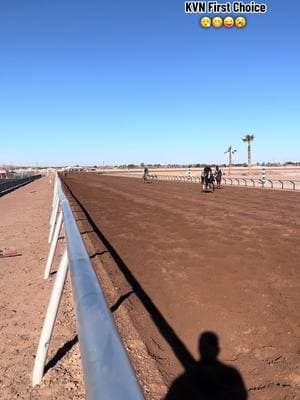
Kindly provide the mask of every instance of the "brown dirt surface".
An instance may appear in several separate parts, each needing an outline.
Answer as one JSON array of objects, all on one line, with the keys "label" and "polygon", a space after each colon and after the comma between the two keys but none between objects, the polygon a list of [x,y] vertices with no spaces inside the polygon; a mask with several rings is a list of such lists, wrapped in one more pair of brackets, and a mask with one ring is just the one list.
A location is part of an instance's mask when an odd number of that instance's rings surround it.
[{"label": "brown dirt surface", "polygon": [[43,322],[59,259],[62,253],[63,236],[60,241],[50,277],[46,282],[43,278],[43,273],[49,249],[48,240],[50,214],[53,186],[50,186],[47,178],[43,178],[0,198],[0,249],[13,249],[22,252],[21,256],[9,258],[0,258],[0,331],[1,335],[0,350],[0,400],[22,399],[26,400],[49,399],[84,399],[84,390],[81,369],[79,347],[77,340],[71,288],[69,280],[67,280],[48,355],[46,367],[47,371],[40,386],[31,389],[31,377],[34,359],[36,352]]},{"label": "brown dirt surface", "polygon": [[[169,182],[144,183],[140,180],[81,173],[67,175],[64,181],[86,213],[79,212],[77,219],[83,234],[94,245],[88,250],[100,279],[106,276],[103,286],[124,341],[143,385],[148,382],[146,393],[147,400],[161,398],[166,391],[163,386],[172,387],[167,398],[186,399],[289,400],[300,399],[299,348],[299,300],[300,206],[299,193],[240,189],[235,187],[226,187],[213,193],[201,193],[200,185]],[[242,378],[247,394],[223,397],[208,391],[204,397],[182,394],[178,388],[185,379],[195,373],[195,365],[203,372],[203,365],[194,363],[198,358],[198,337],[206,331],[213,331],[218,337],[221,350],[219,357],[217,377],[223,370]],[[132,331],[129,324],[120,323],[121,311],[129,316],[134,328],[139,335],[134,357],[130,353],[134,346],[127,346]],[[145,358],[137,367],[139,348],[147,350],[148,358],[160,372],[162,380],[157,377],[157,385],[149,385],[154,374]],[[207,369],[206,365],[204,372],[212,382],[215,369]],[[181,379],[174,382],[183,373]]]}]

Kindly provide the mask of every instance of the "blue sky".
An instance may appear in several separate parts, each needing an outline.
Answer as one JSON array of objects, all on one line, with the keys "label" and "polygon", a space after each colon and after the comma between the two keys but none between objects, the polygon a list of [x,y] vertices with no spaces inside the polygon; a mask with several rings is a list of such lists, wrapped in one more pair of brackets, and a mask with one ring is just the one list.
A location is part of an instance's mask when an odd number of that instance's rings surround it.
[{"label": "blue sky", "polygon": [[1,0],[0,8],[0,163],[7,162],[44,165],[140,163],[158,162],[162,163],[225,162],[224,150],[231,144],[237,149],[236,162],[246,162],[247,148],[240,138],[249,132],[257,137],[253,145],[253,161],[300,161],[299,106],[300,80],[299,76],[300,56],[299,25],[293,16],[300,15],[299,1],[268,1],[269,11],[266,15],[248,16],[248,27],[242,30],[221,28],[205,30],[199,26],[199,15],[184,15],[184,1],[178,0],[127,1],[61,0]]}]

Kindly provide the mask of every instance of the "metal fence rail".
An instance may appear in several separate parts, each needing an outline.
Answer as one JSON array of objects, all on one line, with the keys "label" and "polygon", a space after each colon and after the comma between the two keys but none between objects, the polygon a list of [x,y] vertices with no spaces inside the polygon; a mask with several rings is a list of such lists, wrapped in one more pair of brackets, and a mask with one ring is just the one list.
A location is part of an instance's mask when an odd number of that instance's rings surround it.
[{"label": "metal fence rail", "polygon": [[244,178],[233,178],[223,177],[222,182],[227,185],[235,185],[247,187],[251,187],[271,189],[292,190],[296,191],[300,190],[300,181],[292,180],[284,179],[286,180],[272,179],[268,179],[264,180],[260,179]]},{"label": "metal fence rail", "polygon": [[[221,182],[226,185],[234,186],[247,187],[252,187],[266,189],[276,189],[287,190],[300,191],[300,181],[292,180],[267,179],[267,180],[247,178],[223,177]],[[191,183],[201,183],[201,176],[193,176],[169,175],[149,175],[149,179],[153,180],[174,181],[184,182]]]},{"label": "metal fence rail", "polygon": [[[41,335],[33,372],[33,386],[41,382],[48,349],[67,271],[69,264],[74,302],[76,319],[86,393],[86,399],[91,400],[140,400],[144,398],[131,364],[117,331],[109,309],[76,224],[68,201],[61,187],[61,183],[58,179],[55,185],[55,192],[53,202],[53,212],[51,218],[51,227],[49,239],[51,243],[49,255],[46,266],[44,278],[49,276],[52,263],[62,221],[64,225],[67,247],[60,263],[47,311],[45,320]],[[60,210],[54,230],[55,220],[60,206]]]},{"label": "metal fence rail", "polygon": [[0,197],[8,193],[13,190],[14,190],[31,182],[41,177],[40,173],[39,175],[36,175],[18,179],[5,179],[0,181]]}]

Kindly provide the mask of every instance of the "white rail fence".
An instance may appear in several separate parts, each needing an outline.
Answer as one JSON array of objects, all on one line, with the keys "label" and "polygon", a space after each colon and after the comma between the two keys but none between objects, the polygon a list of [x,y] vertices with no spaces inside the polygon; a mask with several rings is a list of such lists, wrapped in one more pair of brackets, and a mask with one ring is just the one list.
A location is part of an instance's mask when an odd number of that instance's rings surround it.
[{"label": "white rail fence", "polygon": [[48,351],[59,307],[68,270],[70,271],[71,280],[76,320],[82,363],[86,395],[87,400],[140,400],[144,399],[142,392],[121,340],[119,336],[109,309],[81,237],[68,201],[62,189],[59,177],[55,177],[49,238],[50,248],[43,279],[48,279],[50,273],[60,232],[63,224],[66,238],[66,247],[60,261],[49,301],[39,342],[32,375],[32,386],[40,384],[42,380]]},{"label": "white rail fence", "polygon": [[[228,177],[224,178],[223,176],[222,183],[225,185],[245,187],[250,187],[266,189],[274,189],[287,190],[300,191],[300,181],[292,180],[267,179],[265,180],[261,179],[241,178]],[[194,183],[201,183],[201,176],[190,176],[190,177],[178,175],[149,175],[149,179],[154,180],[172,181]]]}]

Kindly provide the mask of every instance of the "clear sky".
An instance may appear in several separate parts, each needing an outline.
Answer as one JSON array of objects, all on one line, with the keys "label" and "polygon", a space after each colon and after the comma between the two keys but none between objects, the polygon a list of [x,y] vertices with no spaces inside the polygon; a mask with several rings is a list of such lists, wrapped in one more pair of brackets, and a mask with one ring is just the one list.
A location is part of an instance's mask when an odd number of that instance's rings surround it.
[{"label": "clear sky", "polygon": [[246,29],[204,29],[199,26],[199,15],[184,15],[184,1],[178,0],[124,1],[74,0],[0,0],[0,163],[7,162],[46,165],[141,163],[164,163],[225,162],[224,150],[230,145],[237,149],[236,162],[246,162],[247,146],[240,140],[247,132],[256,136],[253,146],[253,161],[300,161],[300,100],[300,24],[294,16],[300,15],[300,4],[298,0],[267,1],[269,12],[264,15],[249,16]]}]

